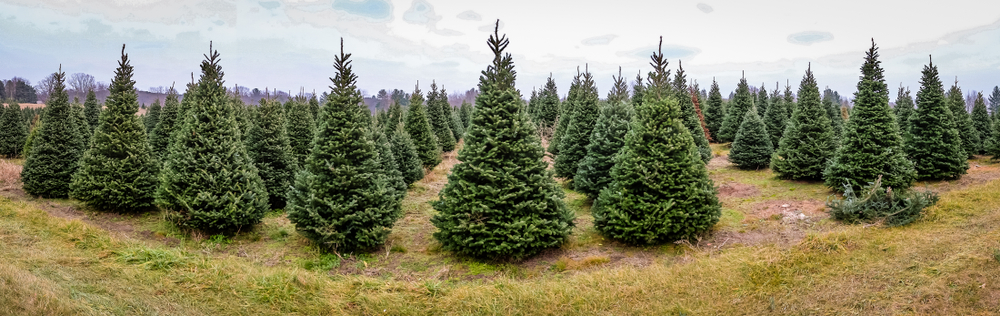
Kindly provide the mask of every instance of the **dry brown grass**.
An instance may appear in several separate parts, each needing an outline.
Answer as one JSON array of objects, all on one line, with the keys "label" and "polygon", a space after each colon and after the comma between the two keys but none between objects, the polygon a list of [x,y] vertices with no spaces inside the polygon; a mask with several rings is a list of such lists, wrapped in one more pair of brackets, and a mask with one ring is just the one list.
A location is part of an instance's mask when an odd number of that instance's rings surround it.
[{"label": "dry brown grass", "polygon": [[0,159],[0,190],[4,191],[16,189],[19,189],[21,185],[20,180],[20,174],[23,167],[8,160],[4,160]]}]

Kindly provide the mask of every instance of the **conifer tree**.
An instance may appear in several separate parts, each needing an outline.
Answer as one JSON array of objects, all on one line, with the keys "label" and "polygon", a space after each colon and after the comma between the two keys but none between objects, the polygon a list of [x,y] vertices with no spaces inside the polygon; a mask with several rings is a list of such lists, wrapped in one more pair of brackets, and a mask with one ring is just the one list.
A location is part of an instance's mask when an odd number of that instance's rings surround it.
[{"label": "conifer tree", "polygon": [[424,99],[418,86],[415,86],[414,92],[411,93],[410,104],[406,118],[405,128],[407,132],[413,140],[423,165],[426,169],[432,169],[441,162],[441,150],[429,121],[427,107],[424,103]]},{"label": "conifer tree", "polygon": [[761,118],[765,117],[766,110],[770,107],[770,99],[763,82],[758,91],[755,106],[758,111],[758,116]]},{"label": "conifer tree", "polygon": [[377,133],[372,131],[370,115],[356,86],[357,76],[353,73],[349,59],[351,54],[344,54],[342,39],[340,55],[335,57],[336,76],[331,79],[333,86],[320,115],[323,120],[319,122],[312,150],[304,168],[296,174],[294,186],[288,193],[288,218],[295,225],[297,230],[323,249],[341,252],[370,249],[382,244],[396,221],[401,216],[400,195],[394,184],[389,182],[385,172],[386,157],[380,154],[384,146],[378,142]]},{"label": "conifer tree", "polygon": [[789,119],[786,124],[790,123],[790,119],[794,111],[797,106],[794,94],[788,81],[786,79],[786,87],[784,91],[784,103],[786,110]]},{"label": "conifer tree", "polygon": [[872,46],[866,54],[865,61],[861,68],[862,76],[857,85],[851,119],[845,124],[841,145],[824,175],[826,185],[836,191],[843,192],[847,187],[859,191],[869,183],[873,183],[881,177],[882,185],[898,190],[908,189],[917,175],[912,162],[908,160],[903,149],[903,142],[889,104],[889,91],[885,82],[884,71],[880,66],[879,55],[873,40]]},{"label": "conifer tree", "polygon": [[[388,206],[395,209],[397,219],[402,216],[402,206],[401,202],[405,197],[408,185],[405,181],[400,170],[398,163],[392,148],[393,146],[385,132],[385,127],[373,123],[370,127],[372,136],[375,142],[377,152],[378,156],[377,161],[378,181],[381,185],[386,187],[386,193],[390,200]],[[365,106],[366,111],[368,106]]]},{"label": "conifer tree", "polygon": [[61,70],[61,65],[60,70],[54,74],[52,91],[38,126],[37,133],[26,147],[30,147],[30,152],[26,154],[26,159],[21,174],[21,179],[24,191],[30,195],[52,198],[60,198],[69,196],[71,176],[77,171],[79,159],[83,154],[85,143],[72,107],[69,103],[64,83],[65,74]]},{"label": "conifer tree", "polygon": [[162,109],[161,103],[159,99],[156,99],[152,105],[148,107],[145,117],[144,124],[147,135],[151,135],[159,121],[160,116]]},{"label": "conifer tree", "polygon": [[556,84],[552,77],[551,72],[546,83],[539,95],[538,102],[538,119],[540,128],[552,128],[559,114],[560,102]]},{"label": "conifer tree", "polygon": [[314,121],[315,118],[311,112],[310,108],[303,104],[293,103],[287,108],[285,124],[286,132],[288,136],[291,153],[294,163],[299,168],[303,167],[312,147],[312,143],[314,135],[314,128],[319,125]]},{"label": "conifer tree", "polygon": [[409,185],[418,181],[424,177],[423,167],[416,147],[406,130],[402,122],[395,123],[396,128],[387,128],[389,132],[389,139],[391,143],[393,153],[405,185]]},{"label": "conifer tree", "polygon": [[463,100],[462,104],[460,107],[460,117],[465,128],[468,129],[471,122],[472,111],[472,107],[467,101]]},{"label": "conifer tree", "polygon": [[830,120],[834,138],[838,147],[839,147],[839,143],[843,130],[844,119],[841,115],[840,106],[841,101],[839,95],[834,91],[826,87],[823,94],[822,103],[827,112],[827,114]]},{"label": "conifer tree", "polygon": [[0,103],[0,135],[0,156],[14,158],[22,155],[22,151],[28,137],[28,124],[23,120],[19,103],[15,99],[10,99],[5,110]]},{"label": "conifer tree", "polygon": [[704,107],[706,124],[710,134],[715,141],[721,142],[719,134],[725,115],[725,108],[724,108],[720,91],[718,84],[713,77],[713,82]]},{"label": "conifer tree", "polygon": [[970,159],[981,150],[982,144],[979,135],[976,131],[968,111],[966,110],[964,97],[956,79],[955,83],[947,93],[945,97],[949,105],[954,122],[954,126],[959,132],[962,142],[963,149]]},{"label": "conifer tree", "polygon": [[741,78],[736,91],[735,96],[731,98],[729,103],[727,104],[725,116],[719,135],[719,142],[732,142],[743,119],[746,111],[753,107],[753,103],[754,95],[750,92],[749,87],[745,78]]},{"label": "conifer tree", "polygon": [[97,127],[99,122],[99,116],[102,108],[101,104],[97,101],[96,96],[93,90],[89,90],[84,104],[84,115],[87,119],[88,126],[90,127],[90,134],[93,134]]},{"label": "conifer tree", "polygon": [[31,130],[31,131],[25,141],[23,149],[21,150],[22,156],[26,158],[32,150],[34,139],[36,139],[42,123],[39,118],[38,121]]},{"label": "conifer tree", "polygon": [[262,219],[268,208],[268,195],[256,168],[248,155],[231,98],[227,96],[218,52],[211,48],[200,66],[202,72],[190,107],[185,110],[180,125],[171,142],[168,154],[159,177],[160,183],[156,195],[156,204],[168,212],[166,218],[183,228],[217,232],[228,232],[240,230],[254,225]]},{"label": "conifer tree", "polygon": [[291,181],[297,168],[291,150],[289,138],[287,134],[284,109],[280,103],[262,99],[259,106],[255,112],[255,122],[251,127],[247,143],[247,150],[268,193],[268,201],[271,209],[277,209],[284,208],[286,203],[286,192],[291,185]]},{"label": "conifer tree", "polygon": [[837,145],[826,107],[822,104],[817,84],[810,67],[806,72],[802,80],[797,95],[799,100],[793,111],[791,119],[787,124],[777,150],[771,159],[771,169],[780,179],[803,180],[819,180],[823,179],[823,173],[835,152]]},{"label": "conifer tree", "polygon": [[590,142],[590,138],[599,115],[598,110],[599,95],[595,84],[588,69],[581,76],[576,103],[573,107],[573,112],[568,114],[569,123],[559,144],[559,150],[554,163],[555,175],[571,179],[575,176],[580,162],[587,154],[587,146]]},{"label": "conifer tree", "polygon": [[910,126],[910,117],[914,111],[914,103],[908,88],[904,89],[901,85],[898,90],[895,108],[894,108],[897,124],[898,124],[905,148],[907,144],[911,141]]},{"label": "conifer tree", "polygon": [[154,128],[151,132],[150,139],[150,144],[157,159],[162,162],[166,157],[172,135],[177,129],[182,116],[179,112],[181,108],[176,91],[171,87],[168,91],[160,117],[158,124]]},{"label": "conifer tree", "polygon": [[721,206],[716,196],[716,190],[689,131],[684,126],[683,112],[669,87],[669,71],[661,51],[653,54],[651,64],[654,68],[647,78],[649,85],[641,105],[636,107],[630,130],[626,135],[624,147],[616,157],[611,173],[613,181],[609,187],[601,191],[593,209],[595,227],[606,236],[631,244],[653,244],[691,237],[706,231],[719,221]]},{"label": "conifer tree", "polygon": [[456,141],[464,138],[465,128],[461,120],[459,110],[455,108],[449,107],[449,112],[451,120],[450,125],[451,129]]},{"label": "conifer tree", "polygon": [[444,91],[438,91],[436,84],[432,82],[431,87],[431,91],[428,92],[427,103],[428,120],[432,127],[442,152],[448,152],[455,149],[456,141],[450,128],[450,116],[446,114],[447,100],[447,96],[442,93]]},{"label": "conifer tree", "polygon": [[992,116],[995,121],[997,116],[1000,111],[1000,86],[995,86],[991,93],[989,97],[989,109]]},{"label": "conifer tree", "polygon": [[97,127],[88,148],[83,154],[79,169],[72,175],[71,196],[92,207],[102,210],[131,212],[146,209],[153,205],[157,182],[156,176],[159,171],[159,164],[149,144],[144,125],[135,114],[138,110],[137,94],[134,87],[133,68],[130,64],[123,45],[121,60],[110,85],[110,94],[106,100],[107,109],[101,112]]},{"label": "conifer tree", "polygon": [[550,140],[547,151],[553,154],[558,155],[561,148],[559,144],[562,140],[572,118],[572,114],[581,94],[580,90],[582,85],[581,78],[582,75],[577,68],[577,74],[572,81],[565,101],[560,103],[559,113],[557,117],[556,126],[553,136]]},{"label": "conifer tree", "polygon": [[625,136],[629,129],[634,110],[627,99],[627,90],[623,95],[622,90],[627,88],[625,81],[619,72],[619,77],[613,78],[615,82],[615,87],[608,95],[608,102],[600,107],[598,119],[594,126],[590,141],[587,147],[587,155],[579,164],[573,183],[575,189],[593,199],[612,182],[611,173],[615,157],[624,144]]},{"label": "conifer tree", "polygon": [[636,79],[633,85],[632,90],[632,97],[631,101],[633,108],[640,106],[645,95],[646,88],[642,78],[641,73],[636,75]]},{"label": "conifer tree", "polygon": [[776,84],[776,89],[772,92],[770,100],[772,101],[766,112],[763,119],[767,129],[772,146],[777,146],[784,132],[787,121],[789,116],[786,112],[785,102],[779,93],[777,83]]},{"label": "conifer tree", "polygon": [[78,132],[79,132],[84,141],[83,148],[82,146],[81,152],[89,146],[89,142],[91,138],[91,130],[84,113],[84,108],[82,104],[75,103],[71,104],[73,117],[76,122],[75,124],[78,128]]},{"label": "conifer tree", "polygon": [[937,67],[931,62],[922,69],[921,86],[916,95],[916,110],[910,116],[910,128],[911,140],[905,145],[908,156],[915,166],[918,180],[943,179],[949,179],[958,178],[968,170],[967,155],[962,147],[962,141],[959,132],[955,127],[953,117],[947,101],[944,97],[944,92],[938,73]]},{"label": "conifer tree", "polygon": [[622,76],[621,71],[621,67],[619,67],[619,72],[618,77],[613,77],[614,84],[612,88],[608,93],[606,99],[607,104],[612,105],[617,104],[621,102],[628,102],[630,97],[626,80]]},{"label": "conifer tree", "polygon": [[774,150],[770,139],[770,135],[763,120],[757,114],[756,106],[751,110],[747,111],[735,138],[728,157],[731,162],[739,168],[744,169],[760,169],[768,166]]},{"label": "conifer tree", "polygon": [[315,123],[318,122],[320,118],[318,117],[321,111],[320,110],[321,106],[319,101],[317,99],[315,91],[310,98],[308,102],[308,108],[312,118],[313,124],[319,125]]},{"label": "conifer tree", "polygon": [[537,89],[533,86],[531,95],[528,101],[527,110],[531,119],[537,124],[539,124],[539,110],[538,97],[538,93]]},{"label": "conifer tree", "polygon": [[712,152],[709,143],[704,133],[687,84],[687,79],[683,68],[679,60],[678,67],[672,86],[675,97],[678,101],[683,115],[683,121],[685,126],[690,132],[698,148],[702,160],[706,163],[712,158]]},{"label": "conifer tree", "polygon": [[996,132],[994,128],[987,109],[985,101],[981,92],[978,92],[975,100],[971,117],[974,128],[982,142],[982,146],[980,146],[978,154],[985,154],[995,146],[995,142],[994,140]]},{"label": "conifer tree", "polygon": [[488,42],[495,56],[492,64],[480,76],[479,88],[480,92],[464,146],[458,153],[459,164],[455,165],[445,187],[439,194],[439,200],[431,203],[438,212],[430,221],[439,229],[434,235],[444,249],[468,256],[498,259],[504,258],[521,259],[538,253],[547,248],[556,247],[566,241],[572,229],[574,215],[563,202],[563,193],[547,168],[548,164],[543,160],[544,152],[536,130],[519,104],[519,93],[515,88],[515,75],[511,55],[502,53],[509,42],[495,31]]}]

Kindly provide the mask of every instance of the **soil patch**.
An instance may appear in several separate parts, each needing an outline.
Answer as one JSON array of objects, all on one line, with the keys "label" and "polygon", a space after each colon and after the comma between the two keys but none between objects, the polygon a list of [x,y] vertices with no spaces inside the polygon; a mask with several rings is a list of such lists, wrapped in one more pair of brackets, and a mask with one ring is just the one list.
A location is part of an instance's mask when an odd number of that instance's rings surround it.
[{"label": "soil patch", "polygon": [[825,212],[825,202],[814,200],[769,200],[752,205],[746,213],[746,218],[744,222],[760,219],[772,219],[776,216],[783,218],[797,218],[803,220],[809,218],[816,220],[830,216]]},{"label": "soil patch", "polygon": [[720,169],[728,167],[733,164],[728,160],[728,156],[723,155],[721,156],[716,156],[711,159],[706,166],[710,170]]},{"label": "soil patch", "polygon": [[719,197],[726,198],[745,198],[760,195],[760,192],[755,186],[737,182],[727,182],[722,184],[717,188]]}]

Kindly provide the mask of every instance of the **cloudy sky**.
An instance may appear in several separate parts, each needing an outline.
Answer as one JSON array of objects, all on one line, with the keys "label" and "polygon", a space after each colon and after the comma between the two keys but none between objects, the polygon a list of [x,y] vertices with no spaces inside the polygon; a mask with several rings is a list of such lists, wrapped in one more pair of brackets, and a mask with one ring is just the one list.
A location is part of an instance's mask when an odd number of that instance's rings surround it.
[{"label": "cloudy sky", "polygon": [[347,52],[352,54],[360,88],[372,95],[381,88],[411,90],[418,79],[424,91],[433,79],[453,93],[475,87],[480,72],[492,59],[485,41],[499,18],[502,32],[508,36],[518,78],[517,85],[527,97],[533,87],[542,85],[551,72],[563,96],[578,66],[593,73],[602,96],[608,91],[620,66],[627,79],[649,71],[649,56],[663,35],[663,51],[675,69],[680,59],[689,77],[707,88],[716,77],[725,95],[735,87],[742,72],[753,86],[764,83],[769,91],[789,80],[795,90],[809,62],[821,86],[829,86],[847,96],[854,92],[862,59],[873,37],[880,48],[889,87],[908,86],[916,92],[921,69],[931,53],[947,86],[957,78],[964,91],[989,90],[1000,83],[1000,1],[964,0],[940,1],[732,1],[710,0],[682,1],[547,1],[323,0],[249,1],[217,0],[0,0],[0,78],[23,77],[36,82],[61,67],[68,73],[86,72],[107,83],[111,80],[122,44],[127,44],[139,89],[188,82],[212,42],[221,55],[227,84],[296,91],[327,91],[341,36]]}]

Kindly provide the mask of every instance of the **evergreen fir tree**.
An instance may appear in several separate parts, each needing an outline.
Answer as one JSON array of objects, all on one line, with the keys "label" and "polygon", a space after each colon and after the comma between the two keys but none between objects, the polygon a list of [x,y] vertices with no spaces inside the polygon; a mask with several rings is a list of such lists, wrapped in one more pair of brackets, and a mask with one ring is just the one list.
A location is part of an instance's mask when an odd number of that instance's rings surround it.
[{"label": "evergreen fir tree", "polygon": [[732,142],[744,117],[746,111],[753,107],[753,102],[754,96],[750,91],[745,78],[741,78],[735,94],[727,105],[726,110],[725,117],[719,133],[719,142]]},{"label": "evergreen fir tree", "polygon": [[101,111],[102,105],[97,101],[96,96],[93,90],[89,90],[87,94],[86,100],[84,104],[84,115],[87,119],[88,126],[90,127],[90,133],[87,135],[93,134],[97,127],[99,122],[99,116]]},{"label": "evergreen fir tree", "polygon": [[646,88],[643,82],[643,77],[642,79],[641,74],[637,74],[636,79],[633,85],[632,90],[633,91],[632,95],[632,99],[631,101],[633,108],[640,106],[645,95]]},{"label": "evergreen fir tree", "polygon": [[786,112],[785,102],[779,93],[778,88],[776,83],[776,88],[771,95],[771,103],[767,110],[763,119],[767,129],[772,146],[778,145],[785,129],[788,117],[789,116]]},{"label": "evergreen fir tree", "polygon": [[715,141],[721,142],[719,134],[725,115],[725,110],[718,84],[713,77],[713,82],[704,107],[706,124],[710,134]]},{"label": "evergreen fir tree", "polygon": [[284,208],[286,203],[286,192],[291,185],[291,181],[297,168],[291,151],[289,138],[287,134],[284,109],[281,104],[275,101],[262,100],[255,113],[255,122],[252,126],[247,141],[247,151],[250,156],[267,191],[269,204],[271,209],[277,209]]},{"label": "evergreen fir tree", "polygon": [[559,114],[555,123],[556,127],[552,137],[549,142],[547,151],[557,156],[562,147],[559,144],[564,137],[566,131],[567,130],[572,119],[572,115],[580,97],[581,93],[581,77],[582,75],[577,68],[577,74],[574,78],[571,84],[565,101],[560,103]]},{"label": "evergreen fir tree", "polygon": [[465,129],[460,116],[459,110],[455,108],[449,107],[449,112],[451,120],[450,126],[453,134],[456,140],[460,140],[464,137]]},{"label": "evergreen fir tree", "polygon": [[821,102],[818,87],[810,66],[804,76],[798,91],[798,101],[793,111],[791,119],[787,124],[777,150],[771,159],[771,169],[780,179],[803,180],[822,180],[823,172],[834,155],[837,146],[827,109]]},{"label": "evergreen fir tree", "polygon": [[418,86],[415,86],[414,92],[411,93],[410,104],[406,118],[405,128],[407,132],[413,140],[423,165],[426,169],[432,169],[441,162],[441,150],[429,121],[427,106],[424,105],[424,99]]},{"label": "evergreen fir tree", "polygon": [[30,151],[27,155],[21,174],[24,192],[32,195],[50,198],[60,198],[69,196],[71,176],[77,171],[79,159],[83,154],[85,143],[72,107],[69,103],[64,83],[65,74],[61,70],[61,65],[59,72],[54,74],[54,84],[38,127],[37,134],[26,147],[30,147]]},{"label": "evergreen fir tree", "polygon": [[176,91],[171,87],[168,92],[158,123],[151,132],[149,143],[158,160],[162,162],[166,157],[172,135],[177,130],[179,123],[182,118],[179,112],[181,108]]},{"label": "evergreen fir tree", "polygon": [[159,120],[162,109],[161,103],[159,99],[156,99],[152,105],[148,107],[145,117],[144,124],[147,135],[151,135],[156,126],[159,122]]},{"label": "evergreen fir tree", "polygon": [[240,230],[254,225],[262,219],[268,208],[268,195],[256,168],[248,155],[231,98],[226,93],[218,52],[210,48],[210,52],[200,66],[202,71],[190,108],[186,108],[178,130],[171,142],[168,154],[159,177],[160,184],[156,194],[156,204],[165,210],[167,219],[184,228],[216,232],[228,232]]},{"label": "evergreen fir tree", "polygon": [[841,116],[840,105],[841,100],[838,93],[828,88],[824,90],[822,103],[827,112],[827,114],[830,120],[836,146],[839,147],[839,141],[843,132],[844,118]]},{"label": "evergreen fir tree", "polygon": [[889,91],[885,82],[884,71],[880,66],[879,55],[873,40],[872,46],[866,54],[865,61],[861,68],[862,77],[857,86],[852,114],[844,128],[841,145],[824,175],[826,185],[836,191],[843,192],[848,186],[853,191],[859,191],[869,183],[873,183],[880,177],[883,185],[898,190],[908,189],[917,175],[912,162],[908,160],[903,149],[903,142],[889,104]]},{"label": "evergreen fir tree", "polygon": [[321,106],[319,101],[317,99],[315,91],[310,98],[308,102],[308,109],[313,119],[313,123],[316,125],[319,125],[315,123],[318,122],[320,118],[318,117],[321,111],[320,110]]},{"label": "evergreen fir tree", "polygon": [[22,155],[22,150],[28,137],[28,124],[23,120],[19,103],[15,99],[10,99],[5,110],[0,103],[0,134],[0,156],[11,158],[15,158]]},{"label": "evergreen fir tree", "polygon": [[434,235],[444,249],[468,256],[497,259],[521,259],[538,253],[547,248],[556,247],[566,241],[572,229],[574,215],[563,202],[563,193],[547,168],[548,164],[543,160],[544,152],[536,130],[519,104],[519,93],[515,88],[515,72],[510,54],[502,54],[509,41],[496,32],[490,37],[489,44],[495,55],[493,62],[480,76],[479,88],[480,92],[465,145],[458,153],[459,164],[455,165],[445,187],[439,194],[439,200],[431,203],[438,212],[430,221],[439,229]]},{"label": "evergreen fir tree", "polygon": [[976,131],[968,111],[966,110],[964,97],[956,79],[955,83],[947,93],[945,97],[949,105],[954,122],[954,126],[959,132],[962,142],[963,149],[970,159],[981,150],[982,145],[982,141]]},{"label": "evergreen fir tree", "polygon": [[787,114],[789,119],[786,124],[790,123],[790,119],[793,114],[795,109],[797,108],[797,104],[792,90],[790,85],[786,79],[786,87],[784,91],[784,103]]},{"label": "evergreen fir tree", "polygon": [[681,108],[683,114],[682,118],[685,126],[690,132],[698,148],[702,160],[706,163],[712,158],[712,152],[709,143],[704,133],[689,90],[686,76],[680,61],[679,62],[679,67],[675,75],[672,87]]},{"label": "evergreen fir tree", "polygon": [[389,182],[383,165],[388,159],[380,153],[386,148],[378,142],[377,133],[372,131],[370,115],[356,86],[357,77],[352,71],[349,59],[351,55],[343,53],[343,41],[341,41],[341,54],[335,57],[336,76],[331,79],[333,86],[320,115],[323,120],[319,122],[311,153],[304,169],[296,174],[294,186],[288,193],[288,218],[295,225],[297,230],[323,249],[337,251],[367,250],[382,244],[396,221],[401,216],[400,193],[396,191],[396,185]]},{"label": "evergreen fir tree", "polygon": [[311,149],[314,136],[314,128],[319,125],[315,123],[314,118],[310,108],[303,104],[293,103],[291,107],[287,108],[285,124],[286,132],[288,136],[291,155],[295,165],[300,168],[304,166]]},{"label": "evergreen fir tree", "polygon": [[716,196],[716,190],[689,131],[684,126],[683,112],[669,87],[669,72],[661,51],[652,55],[654,71],[647,78],[649,85],[641,105],[637,106],[630,130],[626,135],[624,147],[616,157],[611,173],[614,182],[601,192],[593,207],[594,226],[606,236],[631,244],[653,244],[691,237],[706,231],[719,221],[721,206]]},{"label": "evergreen fir tree", "polygon": [[[418,181],[424,177],[423,167],[416,146],[406,131],[403,122],[395,123],[396,128],[389,129],[389,139],[391,143],[393,153],[405,185],[409,185]],[[395,103],[394,106],[399,106]]]},{"label": "evergreen fir tree", "polygon": [[123,45],[121,60],[109,88],[110,94],[106,101],[107,109],[101,112],[98,124],[88,148],[83,154],[79,168],[72,176],[71,189],[71,196],[90,206],[101,210],[130,212],[146,209],[153,206],[159,168],[159,164],[148,142],[145,128],[140,120],[135,114],[138,110],[137,94],[134,87],[133,68],[130,64]]},{"label": "evergreen fir tree", "polygon": [[994,138],[996,133],[989,115],[982,92],[978,92],[976,97],[971,117],[974,128],[978,135],[977,135],[982,141],[982,145],[978,154],[985,154],[995,146]]},{"label": "evergreen fir tree", "polygon": [[1000,86],[995,86],[991,93],[989,97],[989,110],[995,121],[997,116],[1000,109]]},{"label": "evergreen fir tree", "polygon": [[539,113],[538,92],[533,86],[531,95],[528,102],[527,110],[531,119],[538,125],[539,123]]},{"label": "evergreen fir tree", "polygon": [[965,174],[968,168],[967,155],[963,150],[961,137],[954,125],[954,120],[943,90],[942,84],[939,78],[937,67],[931,62],[923,68],[920,88],[916,96],[916,110],[910,116],[910,129],[911,139],[906,145],[906,150],[910,160],[914,163],[918,180],[943,179],[953,179]]},{"label": "evergreen fir tree", "polygon": [[895,108],[894,108],[897,124],[899,127],[901,136],[902,136],[904,146],[910,142],[912,138],[910,131],[910,117],[914,111],[914,104],[909,88],[905,89],[901,86],[898,91]]},{"label": "evergreen fir tree", "polygon": [[468,129],[471,122],[472,111],[472,107],[467,101],[463,100],[462,104],[460,107],[460,117],[465,128]]},{"label": "evergreen fir tree", "polygon": [[89,142],[91,138],[91,130],[84,113],[84,108],[82,104],[73,103],[75,104],[71,104],[73,118],[77,122],[74,124],[78,127],[78,131],[84,141],[81,151],[86,150],[89,145]]},{"label": "evergreen fir tree", "polygon": [[405,181],[400,170],[395,154],[392,149],[393,146],[385,132],[386,127],[375,124],[370,126],[371,130],[371,134],[374,139],[378,155],[377,164],[377,169],[379,176],[378,182],[381,186],[385,186],[387,196],[390,197],[389,207],[395,208],[397,219],[402,216],[402,206],[401,202],[405,197],[408,185]]},{"label": "evergreen fir tree", "polygon": [[432,81],[431,90],[428,94],[427,101],[428,120],[432,127],[442,152],[448,152],[455,149],[456,141],[450,128],[450,115],[446,114],[447,100],[447,96],[438,91],[436,84]]},{"label": "evergreen fir tree", "polygon": [[621,102],[628,102],[630,97],[629,95],[627,83],[622,76],[621,71],[621,67],[619,67],[619,72],[618,77],[613,77],[614,84],[612,88],[608,93],[606,99],[607,104],[612,105],[617,104]]},{"label": "evergreen fir tree", "polygon": [[731,162],[739,168],[744,169],[760,169],[768,166],[774,150],[771,142],[769,133],[764,122],[757,113],[756,106],[751,110],[747,111],[734,140],[728,157]]},{"label": "evergreen fir tree", "polygon": [[758,91],[756,100],[755,105],[758,111],[758,117],[761,118],[765,117],[766,110],[770,107],[770,99],[763,82]]},{"label": "evergreen fir tree", "polygon": [[32,151],[33,144],[35,139],[36,139],[41,126],[43,125],[40,119],[34,126],[25,141],[23,149],[21,151],[22,155],[26,158]]},{"label": "evergreen fir tree", "polygon": [[608,96],[608,102],[600,107],[599,116],[587,147],[587,155],[580,163],[573,184],[575,189],[593,199],[612,182],[611,171],[614,164],[614,159],[624,144],[625,136],[629,129],[634,110],[626,98],[627,94],[623,96],[620,90],[627,85],[619,73],[619,77],[614,78],[616,88],[612,89]]},{"label": "evergreen fir tree", "polygon": [[559,143],[559,150],[554,163],[555,175],[571,179],[576,175],[579,163],[587,155],[587,149],[594,126],[599,116],[598,107],[599,95],[591,74],[586,70],[582,75],[578,89],[578,97],[571,113],[566,114],[569,119],[569,123]]},{"label": "evergreen fir tree", "polygon": [[552,128],[556,121],[559,111],[560,103],[556,84],[552,77],[551,72],[546,83],[539,95],[538,115],[539,127],[542,128]]}]

